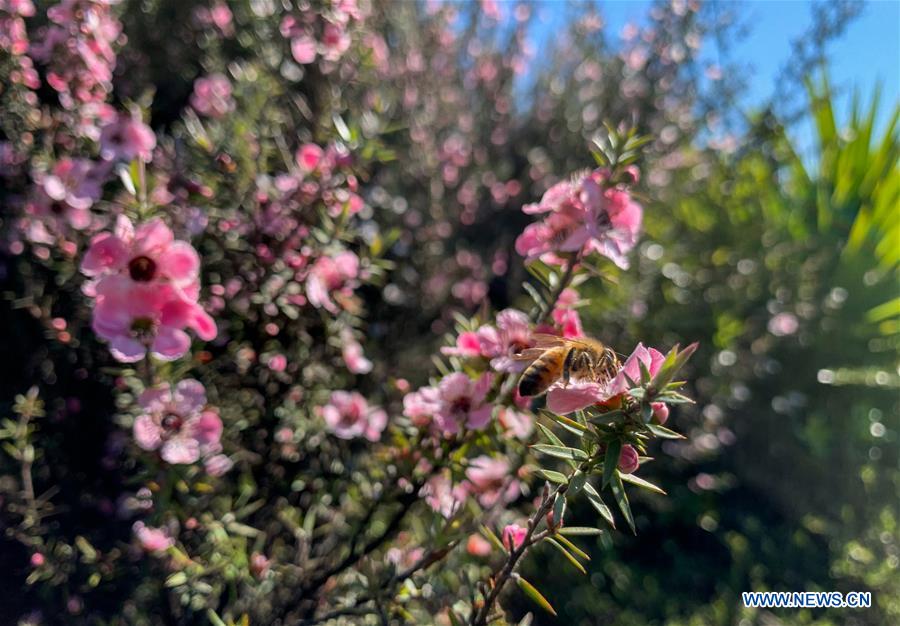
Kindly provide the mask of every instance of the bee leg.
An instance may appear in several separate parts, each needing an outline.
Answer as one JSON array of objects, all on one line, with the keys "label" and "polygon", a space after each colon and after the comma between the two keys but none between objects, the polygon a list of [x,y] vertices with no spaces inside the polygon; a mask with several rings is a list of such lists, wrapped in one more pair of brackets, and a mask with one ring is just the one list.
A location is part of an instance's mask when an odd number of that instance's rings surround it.
[{"label": "bee leg", "polygon": [[564,387],[568,386],[570,379],[571,372],[574,360],[575,350],[570,349],[567,353],[564,360],[563,365],[563,369],[562,378],[564,383]]}]

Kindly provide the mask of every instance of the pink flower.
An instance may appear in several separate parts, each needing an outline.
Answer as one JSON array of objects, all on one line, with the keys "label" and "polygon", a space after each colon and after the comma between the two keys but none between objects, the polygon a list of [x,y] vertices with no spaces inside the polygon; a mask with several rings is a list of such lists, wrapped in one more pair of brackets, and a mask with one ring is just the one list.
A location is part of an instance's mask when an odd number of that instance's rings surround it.
[{"label": "pink flower", "polygon": [[584,335],[579,313],[573,306],[580,300],[578,294],[573,288],[567,288],[562,293],[557,301],[556,305],[552,312],[551,316],[555,325],[559,330],[563,338],[576,338]]},{"label": "pink flower", "polygon": [[30,558],[30,562],[32,566],[36,568],[42,566],[46,561],[46,560],[43,554],[39,552],[33,552]]},{"label": "pink flower", "polygon": [[279,372],[283,372],[287,365],[287,358],[282,354],[274,354],[269,357],[267,361],[267,365],[272,371]]},{"label": "pink flower", "polygon": [[110,343],[110,349],[114,357],[121,362],[135,362],[144,358],[148,349],[160,360],[174,360],[184,355],[190,347],[190,338],[182,329],[189,326],[206,337],[215,336],[215,327],[211,319],[197,304],[182,300],[167,286],[131,286],[122,279],[115,276],[117,280],[104,282],[104,288],[98,297],[93,313],[92,326],[96,334]]},{"label": "pink flower", "polygon": [[387,424],[387,413],[381,409],[369,407],[365,398],[357,392],[336,391],[331,394],[330,403],[318,409],[326,424],[326,428],[338,437],[344,439],[351,439],[362,436],[371,441],[378,441]]},{"label": "pink flower", "polygon": [[296,161],[301,170],[305,172],[312,172],[317,168],[323,157],[324,153],[323,149],[316,144],[312,143],[308,143],[301,146],[296,153]]},{"label": "pink flower", "polygon": [[134,426],[134,438],[139,447],[146,450],[159,450],[162,460],[172,464],[188,464],[221,451],[220,439],[224,428],[217,412],[206,410],[206,394],[202,383],[192,379],[186,379],[179,382],[173,390],[168,383],[144,391],[138,400],[145,412],[136,418]]},{"label": "pink flower", "polygon": [[92,239],[90,246],[81,263],[81,270],[84,274],[100,279],[96,289],[102,289],[101,284],[109,276],[126,277],[132,284],[155,283],[171,285],[186,298],[195,300],[199,287],[200,258],[195,249],[187,241],[175,240],[171,230],[160,218],[155,218],[135,228],[127,217],[119,216],[114,233],[105,232],[97,235]]},{"label": "pink flower", "polygon": [[223,117],[234,109],[235,103],[232,97],[232,87],[228,79],[219,72],[210,76],[197,79],[194,84],[194,90],[190,99],[191,106],[198,114],[214,118]]},{"label": "pink flower", "polygon": [[408,393],[404,396],[403,402],[404,408],[404,415],[410,418],[413,424],[419,427],[424,427],[430,424],[434,415],[437,413],[441,406],[441,399],[439,389],[429,386],[423,387],[414,392]]},{"label": "pink flower", "polygon": [[349,48],[351,44],[351,40],[350,36],[341,26],[327,22],[323,31],[321,42],[323,50],[322,54],[323,58],[329,61],[338,61]]},{"label": "pink flower", "polygon": [[482,353],[491,358],[491,366],[496,370],[502,372],[521,372],[527,365],[526,361],[516,361],[513,356],[534,345],[530,321],[526,314],[515,309],[506,309],[497,314],[497,321],[496,330],[490,327],[479,328],[479,339],[482,345]]},{"label": "pink flower", "polygon": [[301,34],[291,39],[291,49],[292,55],[296,62],[304,65],[312,63],[316,59],[317,53],[317,44],[314,38],[307,34]]},{"label": "pink flower", "polygon": [[430,477],[421,490],[419,494],[434,511],[439,513],[446,518],[452,517],[465,500],[467,495],[466,487],[462,485],[454,485],[448,473],[439,473]]},{"label": "pink flower", "polygon": [[124,112],[119,114],[118,119],[102,129],[100,138],[101,148],[101,155],[104,159],[112,161],[119,160],[130,161],[136,158],[148,163],[152,158],[152,152],[156,145],[156,137],[151,128],[135,117]]},{"label": "pink flower", "polygon": [[631,444],[624,444],[621,449],[621,450],[618,462],[618,469],[623,473],[630,474],[637,470],[639,466],[639,456],[637,451]]},{"label": "pink flower", "polygon": [[164,551],[174,545],[175,541],[165,530],[146,526],[142,521],[136,521],[133,526],[133,531],[140,545],[145,551],[154,553]]},{"label": "pink flower", "polygon": [[549,189],[539,203],[523,206],[523,212],[530,214],[545,214],[543,220],[529,225],[516,241],[516,251],[530,261],[539,258],[548,263],[561,263],[561,255],[573,253],[583,257],[595,251],[609,258],[620,267],[628,267],[626,255],[636,243],[642,220],[642,209],[623,188],[602,188],[608,175],[605,170],[596,170],[569,181],[560,182]]},{"label": "pink flower", "polygon": [[323,256],[316,261],[311,269],[306,281],[307,298],[311,304],[317,308],[323,308],[336,315],[340,311],[331,296],[337,291],[344,296],[350,296],[357,284],[355,280],[359,273],[359,259],[353,252],[344,251],[333,257]]},{"label": "pink flower", "polygon": [[502,538],[504,545],[512,551],[519,548],[523,544],[527,534],[527,529],[515,524],[510,524],[505,526],[502,532]]},{"label": "pink flower", "polygon": [[491,374],[484,374],[477,380],[472,380],[465,373],[457,372],[448,375],[442,379],[438,387],[439,406],[434,416],[436,426],[446,435],[456,435],[462,427],[481,430],[490,422],[493,406],[484,402],[493,381]]},{"label": "pink flower", "polygon": [[608,381],[599,381],[581,380],[571,381],[567,386],[562,383],[555,383],[548,392],[547,407],[553,412],[564,414],[583,409],[594,404],[602,403],[627,392],[631,386],[627,378],[636,383],[641,382],[640,361],[646,366],[651,376],[658,372],[666,356],[654,348],[647,349],[639,343],[614,378]]},{"label": "pink flower", "polygon": [[466,486],[469,492],[476,496],[480,504],[487,509],[499,502],[506,503],[514,501],[520,494],[519,482],[511,472],[509,462],[504,458],[494,458],[484,455],[471,459],[465,474],[467,478]]},{"label": "pink flower", "polygon": [[506,431],[517,438],[523,440],[527,440],[533,431],[534,427],[534,421],[531,415],[506,407],[502,407],[498,414],[499,421]]},{"label": "pink flower", "polygon": [[458,335],[455,347],[442,347],[441,352],[446,355],[468,357],[478,357],[483,356],[481,338],[478,332],[468,331],[464,331]]}]

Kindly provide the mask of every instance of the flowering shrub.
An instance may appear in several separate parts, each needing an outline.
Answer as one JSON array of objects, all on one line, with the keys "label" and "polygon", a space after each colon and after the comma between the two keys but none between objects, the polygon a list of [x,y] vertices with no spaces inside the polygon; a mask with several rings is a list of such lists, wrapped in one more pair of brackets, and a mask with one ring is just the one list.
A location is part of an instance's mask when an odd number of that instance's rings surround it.
[{"label": "flowering shrub", "polygon": [[[2,434],[17,477],[3,487],[3,525],[29,555],[26,583],[70,614],[108,623],[315,623],[347,615],[402,616],[415,622],[491,623],[510,580],[541,608],[556,611],[517,567],[536,546],[550,544],[578,571],[587,557],[573,537],[610,534],[620,519],[636,530],[625,486],[663,492],[639,475],[655,440],[682,437],[664,426],[671,406],[687,402],[675,377],[696,346],[664,352],[638,345],[611,373],[556,376],[545,398],[522,397],[516,385],[541,337],[564,344],[586,338],[579,287],[626,269],[642,228],[643,209],[633,193],[648,140],[619,126],[603,129],[588,115],[597,168],[558,179],[545,159],[529,157],[527,188],[503,165],[494,172],[466,117],[448,134],[428,117],[452,101],[462,109],[466,86],[496,96],[501,75],[520,72],[527,56],[523,39],[510,57],[476,50],[474,65],[449,61],[462,48],[453,29],[454,7],[435,9],[424,32],[437,51],[389,49],[384,37],[403,21],[352,0],[272,6],[217,3],[197,8],[180,28],[189,29],[202,74],[189,81],[175,115],[167,121],[142,80],[146,52],[128,42],[147,35],[122,23],[138,9],[99,0],[64,0],[39,15],[27,0],[0,4],[2,66],[11,79],[2,96],[4,244],[13,273],[24,277],[15,296],[45,328],[51,359],[69,381],[95,380],[109,402],[97,412],[103,438],[96,469],[111,486],[91,491],[77,505],[108,520],[107,532],[83,533],[70,518],[60,524],[57,485],[67,480],[58,455],[73,435],[54,422],[87,419],[76,390],[58,396],[52,381],[22,391]],[[446,265],[435,262],[455,227],[476,224],[482,200],[494,207],[541,197],[525,207],[512,249],[493,248],[489,264],[462,246]],[[454,330],[426,369],[422,356],[399,369],[402,335],[387,334],[408,321],[402,307],[450,299],[464,306],[433,318],[428,334]],[[502,276],[522,262],[530,274],[517,307],[487,305],[489,275]],[[509,94],[493,100],[498,121],[488,143],[507,147],[511,124]],[[566,521],[567,506],[580,499],[599,515],[596,526],[575,526]],[[460,78],[439,103],[426,85],[450,77]],[[410,120],[410,144],[393,139],[395,119]],[[427,190],[427,207],[443,208],[427,217],[414,207]],[[413,182],[406,198],[397,182],[408,171]],[[484,2],[484,20],[496,20],[498,6]],[[434,574],[439,562],[452,563],[450,578]],[[103,607],[103,596],[115,598],[122,612]],[[516,8],[516,24],[527,21],[528,6]],[[427,261],[421,269],[411,259],[419,249]]]}]

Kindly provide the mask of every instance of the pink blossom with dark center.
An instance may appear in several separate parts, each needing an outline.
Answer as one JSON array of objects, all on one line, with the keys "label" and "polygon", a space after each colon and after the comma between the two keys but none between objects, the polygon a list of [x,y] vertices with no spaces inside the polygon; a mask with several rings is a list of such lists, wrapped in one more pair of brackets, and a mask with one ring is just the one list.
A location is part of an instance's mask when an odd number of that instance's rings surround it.
[{"label": "pink blossom with dark center", "polygon": [[135,284],[155,283],[169,285],[188,299],[196,299],[199,289],[199,277],[200,259],[195,249],[186,241],[176,240],[170,228],[158,217],[135,227],[128,218],[120,215],[113,233],[105,232],[95,236],[81,263],[81,271],[88,276],[97,279],[97,290],[101,289],[102,283],[112,277],[123,277]]},{"label": "pink blossom with dark center", "polygon": [[356,280],[359,274],[359,259],[353,252],[343,251],[332,257],[324,256],[317,259],[310,271],[306,281],[307,298],[311,304],[317,308],[323,308],[331,313],[337,314],[340,309],[335,303],[332,297],[337,291],[346,296],[352,295],[352,291],[358,284]]},{"label": "pink blossom with dark center", "polygon": [[493,375],[485,374],[475,381],[464,373],[456,372],[445,376],[438,385],[439,406],[434,416],[434,424],[446,436],[458,434],[463,427],[478,430],[485,428],[490,421],[493,406],[485,401],[493,380]]},{"label": "pink blossom with dark center", "polygon": [[104,159],[111,161],[123,160],[130,161],[137,158],[145,162],[151,162],[153,150],[156,146],[156,137],[153,131],[139,119],[130,114],[121,112],[116,121],[103,127],[100,137],[101,155]]},{"label": "pink blossom with dark center", "polygon": [[206,408],[206,394],[202,383],[192,379],[181,380],[173,389],[168,383],[144,391],[137,401],[146,412],[136,418],[134,426],[134,435],[136,443],[145,450],[158,450],[163,461],[174,464],[189,464],[217,453],[221,450],[220,440],[223,429],[222,421],[216,412]]},{"label": "pink blossom with dark center", "polygon": [[216,335],[215,324],[205,311],[196,303],[183,300],[166,285],[131,285],[123,277],[114,277],[103,283],[103,288],[99,291],[93,314],[92,326],[96,334],[110,343],[110,349],[114,357],[121,362],[137,362],[144,358],[148,350],[158,359],[167,361],[179,358],[185,354],[190,347],[190,337],[182,330],[187,327],[192,328],[202,338],[212,338]]},{"label": "pink blossom with dark center", "polygon": [[635,246],[642,221],[642,209],[624,188],[603,188],[608,172],[600,169],[554,185],[546,192],[539,203],[523,206],[524,213],[544,215],[542,221],[530,224],[516,240],[516,251],[528,261],[536,259],[555,264],[561,263],[565,255],[573,254],[583,256],[596,252],[609,258],[621,268],[628,267],[627,253]]}]

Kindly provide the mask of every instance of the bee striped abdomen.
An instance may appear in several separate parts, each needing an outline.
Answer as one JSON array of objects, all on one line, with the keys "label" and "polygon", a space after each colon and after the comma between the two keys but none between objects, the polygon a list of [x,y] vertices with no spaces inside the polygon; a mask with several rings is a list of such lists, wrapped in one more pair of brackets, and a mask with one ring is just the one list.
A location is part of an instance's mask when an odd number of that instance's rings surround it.
[{"label": "bee striped abdomen", "polygon": [[562,372],[564,360],[570,348],[564,347],[556,347],[547,350],[536,359],[526,368],[521,377],[518,386],[519,394],[523,396],[535,396],[544,392],[553,382],[559,378]]}]

